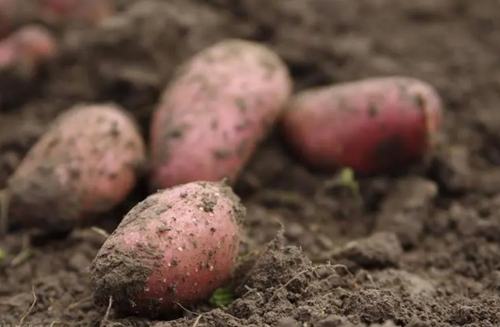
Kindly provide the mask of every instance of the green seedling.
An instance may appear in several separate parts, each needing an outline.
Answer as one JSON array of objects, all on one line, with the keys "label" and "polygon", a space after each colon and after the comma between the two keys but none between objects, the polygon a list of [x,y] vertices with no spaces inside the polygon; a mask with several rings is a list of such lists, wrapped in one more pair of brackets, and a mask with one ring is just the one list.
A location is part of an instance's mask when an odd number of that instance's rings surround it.
[{"label": "green seedling", "polygon": [[352,193],[357,194],[359,193],[359,184],[355,177],[355,174],[352,168],[346,167],[341,170],[334,178],[326,183],[326,188],[340,187],[349,189]]},{"label": "green seedling", "polygon": [[233,295],[230,289],[226,287],[220,287],[213,292],[209,300],[210,304],[218,308],[226,306],[230,304],[234,301]]},{"label": "green seedling", "polygon": [[343,168],[341,171],[339,176],[340,184],[344,187],[351,189],[352,192],[357,194],[359,191],[359,185],[355,177],[355,175],[354,171],[350,168]]}]

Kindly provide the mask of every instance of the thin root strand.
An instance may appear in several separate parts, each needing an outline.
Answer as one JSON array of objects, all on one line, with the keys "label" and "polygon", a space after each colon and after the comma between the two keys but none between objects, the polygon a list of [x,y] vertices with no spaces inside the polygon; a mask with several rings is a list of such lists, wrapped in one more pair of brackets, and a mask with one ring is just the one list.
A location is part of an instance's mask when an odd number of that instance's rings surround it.
[{"label": "thin root strand", "polygon": [[32,287],[32,291],[33,301],[31,305],[24,315],[21,318],[19,322],[19,326],[23,326],[25,320],[29,315],[33,309],[37,301],[37,297],[35,293],[34,286],[33,284]]},{"label": "thin root strand", "polygon": [[104,316],[102,320],[101,321],[100,326],[102,327],[106,325],[106,324],[109,320],[109,318],[113,302],[113,297],[110,296],[109,299],[108,306]]}]

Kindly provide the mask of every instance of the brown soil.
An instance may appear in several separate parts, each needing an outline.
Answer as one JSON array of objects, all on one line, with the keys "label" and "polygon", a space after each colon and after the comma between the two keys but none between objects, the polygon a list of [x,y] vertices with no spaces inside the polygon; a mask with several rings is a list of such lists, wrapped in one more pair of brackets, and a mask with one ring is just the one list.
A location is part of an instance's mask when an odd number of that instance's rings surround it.
[{"label": "brown soil", "polygon": [[[416,165],[401,172],[361,180],[361,197],[323,186],[332,176],[318,176],[297,163],[277,138],[271,138],[254,157],[236,188],[248,209],[243,252],[258,251],[239,272],[235,281],[237,299],[227,308],[212,309],[208,304],[186,309],[182,316],[166,322],[118,316],[92,304],[88,268],[105,238],[92,230],[78,230],[69,235],[37,236],[27,249],[25,236],[13,233],[0,242],[4,257],[0,263],[0,325],[5,326],[230,326],[333,327],[362,326],[500,326],[500,213],[500,126],[500,112],[496,112],[500,96],[499,64],[500,40],[495,32],[500,28],[500,7],[495,0],[425,0],[415,1],[385,0],[357,1],[345,0],[283,1],[253,0],[239,1],[223,0],[121,1],[121,15],[94,29],[71,28],[59,35],[64,48],[62,56],[48,67],[35,84],[10,90],[3,98],[5,111],[0,117],[0,181],[1,185],[54,116],[78,102],[117,101],[136,115],[146,131],[150,114],[175,67],[184,59],[207,46],[226,37],[239,37],[266,42],[288,62],[299,88],[384,75],[409,75],[432,83],[443,96],[446,106],[441,145],[430,165]],[[145,185],[139,185],[129,201],[103,220],[101,227],[111,232],[126,211],[147,195]],[[280,222],[285,228],[280,235]]]}]

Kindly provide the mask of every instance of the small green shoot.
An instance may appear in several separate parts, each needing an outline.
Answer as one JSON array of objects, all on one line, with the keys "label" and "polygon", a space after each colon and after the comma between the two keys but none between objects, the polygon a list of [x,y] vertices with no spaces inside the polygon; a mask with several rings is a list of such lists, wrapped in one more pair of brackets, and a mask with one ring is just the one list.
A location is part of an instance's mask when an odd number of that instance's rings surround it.
[{"label": "small green shoot", "polygon": [[233,295],[230,289],[226,287],[220,287],[213,292],[209,300],[210,304],[218,308],[226,306],[230,304],[234,301]]},{"label": "small green shoot", "polygon": [[356,194],[359,192],[359,185],[355,177],[355,175],[354,171],[350,168],[344,168],[340,171],[339,178],[339,182],[341,186],[351,189],[352,192]]},{"label": "small green shoot", "polygon": [[349,189],[353,194],[359,194],[359,185],[355,177],[355,174],[352,168],[346,167],[341,170],[333,179],[327,182],[325,186],[327,189],[330,188],[340,187]]},{"label": "small green shoot", "polygon": [[0,250],[0,262],[4,259],[5,255],[4,251],[1,249]]}]

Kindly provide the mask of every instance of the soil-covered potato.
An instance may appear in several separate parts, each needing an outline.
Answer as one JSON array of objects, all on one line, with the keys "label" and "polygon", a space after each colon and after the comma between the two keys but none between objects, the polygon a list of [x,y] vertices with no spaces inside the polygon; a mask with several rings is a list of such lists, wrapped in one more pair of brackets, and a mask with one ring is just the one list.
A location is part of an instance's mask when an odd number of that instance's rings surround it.
[{"label": "soil-covered potato", "polygon": [[290,100],[281,120],[283,133],[286,140],[303,160],[313,167],[324,170],[335,170],[341,167],[349,167],[358,172],[368,174],[395,167],[426,152],[441,124],[442,106],[440,97],[435,89],[427,83],[414,78],[398,77],[376,77],[363,80],[305,90],[294,95]]},{"label": "soil-covered potato", "polygon": [[124,200],[137,182],[138,174],[143,172],[146,162],[145,145],[134,119],[125,111],[116,105],[108,104],[75,106],[59,116],[31,149],[12,176],[8,180],[7,187],[2,193],[3,218],[11,224],[26,228],[38,228],[46,230],[55,230],[75,227],[88,216],[109,210]]},{"label": "soil-covered potato", "polygon": [[152,120],[151,128],[152,188],[163,188],[199,180],[216,181],[226,177],[231,183],[236,179],[258,145],[271,129],[291,94],[292,82],[286,65],[273,51],[258,43],[236,39],[228,39],[220,42],[197,54],[182,66],[165,91]]},{"label": "soil-covered potato", "polygon": [[111,296],[118,310],[131,314],[153,317],[165,315],[179,308],[178,304],[185,307],[208,298],[213,291],[231,278],[239,248],[240,236],[239,225],[246,211],[239,199],[224,182],[192,182],[159,191],[138,204],[126,215],[118,227],[108,238],[93,261],[90,271],[95,303],[106,306]]}]

